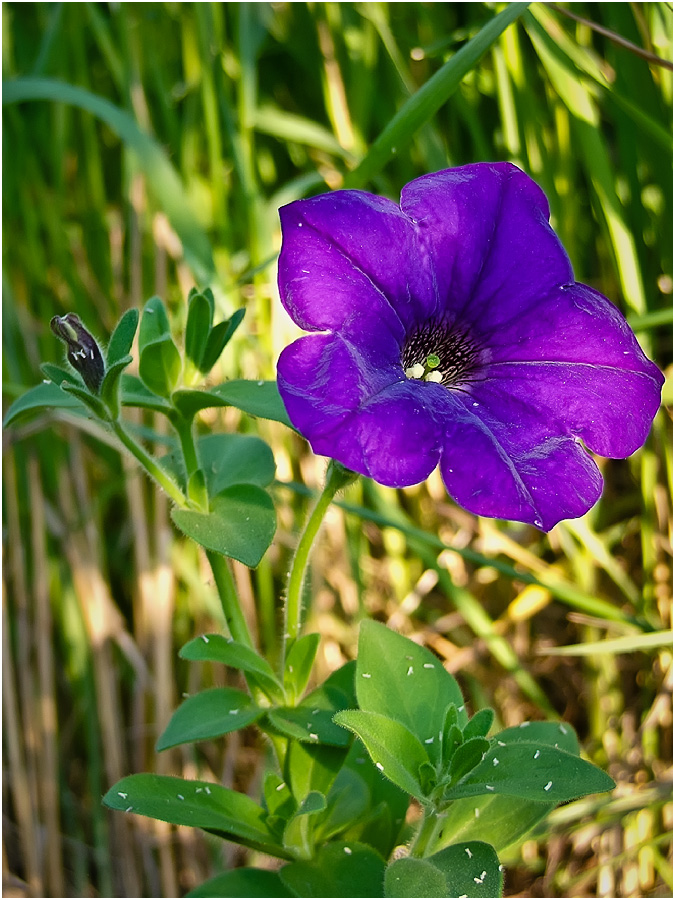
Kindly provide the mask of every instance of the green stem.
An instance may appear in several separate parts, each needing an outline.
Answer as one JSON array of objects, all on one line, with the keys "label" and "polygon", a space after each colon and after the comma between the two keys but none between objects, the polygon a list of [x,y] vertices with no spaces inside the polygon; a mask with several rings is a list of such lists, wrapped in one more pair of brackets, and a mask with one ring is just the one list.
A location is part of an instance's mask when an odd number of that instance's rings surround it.
[{"label": "green stem", "polygon": [[243,612],[240,605],[234,580],[230,569],[225,557],[215,551],[205,551],[212,570],[229,631],[234,640],[245,645],[251,649],[255,649]]},{"label": "green stem", "polygon": [[188,504],[186,499],[179,487],[173,480],[161,467],[151,455],[126,432],[121,422],[117,420],[110,423],[117,437],[139,462],[146,471],[180,508],[186,508]]},{"label": "green stem", "polygon": [[176,412],[168,416],[179,438],[186,471],[188,499],[194,503],[200,510],[209,511],[209,500],[203,476],[191,478],[200,468],[194,439],[192,418],[187,418]]},{"label": "green stem", "polygon": [[417,858],[424,858],[432,854],[434,846],[444,822],[444,816],[440,816],[436,811],[429,809],[425,809],[423,822],[410,851],[410,856]]},{"label": "green stem", "polygon": [[302,625],[302,595],[304,579],[312,546],[327,510],[337,491],[351,483],[358,476],[332,460],[327,471],[325,486],[309,518],[299,541],[292,563],[286,595],[285,610],[285,624],[284,633],[286,646],[290,645],[299,637]]}]

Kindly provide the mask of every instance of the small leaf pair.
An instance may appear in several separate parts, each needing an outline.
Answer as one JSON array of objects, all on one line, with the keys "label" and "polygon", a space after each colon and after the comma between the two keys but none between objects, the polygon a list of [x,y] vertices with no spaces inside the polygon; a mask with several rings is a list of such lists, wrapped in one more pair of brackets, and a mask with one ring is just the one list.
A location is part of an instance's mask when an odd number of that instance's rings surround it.
[{"label": "small leaf pair", "polygon": [[188,312],[185,337],[185,349],[186,357],[198,374],[207,375],[220,357],[225,347],[244,318],[245,310],[241,307],[228,319],[214,326],[215,303],[212,291],[208,288],[201,292],[193,288],[188,297]]}]

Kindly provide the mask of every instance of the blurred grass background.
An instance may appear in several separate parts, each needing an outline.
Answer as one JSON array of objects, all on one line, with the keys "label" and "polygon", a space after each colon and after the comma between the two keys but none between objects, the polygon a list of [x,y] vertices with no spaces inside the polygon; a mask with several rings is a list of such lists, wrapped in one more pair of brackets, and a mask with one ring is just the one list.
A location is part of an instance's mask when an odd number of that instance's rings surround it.
[{"label": "blurred grass background", "polygon": [[[160,3],[138,4],[4,3],[3,16],[3,398],[5,406],[40,378],[39,362],[63,360],[48,320],[72,310],[104,341],[123,311],[157,293],[167,301],[180,336],[190,286],[212,284],[222,317],[244,304],[248,314],[216,377],[273,377],[278,352],[295,334],[278,302],[275,283],[279,204],[348,184],[397,197],[403,184],[424,172],[481,160],[511,160],[531,174],[549,195],[554,225],[572,258],[577,278],[603,291],[626,313],[644,348],[666,370],[670,368],[672,320],[672,66],[672,3],[533,4],[492,46],[420,127],[397,133],[403,139],[378,158],[372,146],[407,100],[503,7],[489,3]],[[429,645],[458,677],[473,707],[493,704],[503,725],[556,714],[575,725],[588,756],[617,779],[617,792],[560,807],[530,839],[507,854],[507,896],[671,897],[672,762],[671,541],[671,371],[661,410],[645,448],[627,461],[601,461],[606,486],[602,500],[584,519],[561,524],[545,536],[528,527],[474,518],[453,506],[436,474],[423,486],[393,492],[363,480],[330,512],[313,560],[314,629],[321,631],[320,669],[325,673],[353,655],[359,619],[367,613]],[[105,812],[99,799],[113,781],[129,772],[154,771],[217,779],[256,795],[265,753],[248,732],[157,756],[152,746],[182,694],[234,677],[213,667],[178,662],[177,648],[201,630],[222,627],[218,602],[201,552],[172,532],[167,503],[99,429],[80,430],[62,413],[25,419],[3,437],[3,875],[4,896],[178,896],[221,868],[245,862],[244,852],[185,829]],[[203,414],[203,427],[257,432],[270,441],[277,459],[279,528],[275,543],[256,572],[235,565],[237,582],[262,648],[275,655],[284,572],[308,500],[294,484],[319,485],[325,464],[281,427],[228,412]],[[137,416],[136,427],[158,451],[168,440],[162,420]]]}]

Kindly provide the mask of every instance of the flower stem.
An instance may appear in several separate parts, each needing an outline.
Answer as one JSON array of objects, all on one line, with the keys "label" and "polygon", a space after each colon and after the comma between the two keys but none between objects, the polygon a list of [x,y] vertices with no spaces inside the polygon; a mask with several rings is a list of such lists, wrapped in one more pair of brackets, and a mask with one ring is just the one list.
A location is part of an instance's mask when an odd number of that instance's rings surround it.
[{"label": "flower stem", "polygon": [[255,650],[248,626],[242,611],[231,571],[225,557],[215,551],[205,551],[212,570],[229,631],[234,640],[247,646]]},{"label": "flower stem", "polygon": [[310,516],[302,533],[293,559],[286,593],[284,634],[285,644],[290,645],[298,638],[302,625],[302,594],[304,579],[311,549],[326,512],[336,493],[356,479],[357,475],[331,459],[326,475],[326,484]]},{"label": "flower stem", "polygon": [[122,443],[139,462],[146,471],[179,507],[186,508],[188,504],[185,497],[179,487],[148,452],[128,434],[119,420],[114,420],[110,423],[114,432]]},{"label": "flower stem", "polygon": [[418,858],[424,858],[432,854],[437,840],[445,819],[445,815],[439,815],[434,809],[425,809],[423,821],[420,829],[415,839],[410,851],[410,856]]}]

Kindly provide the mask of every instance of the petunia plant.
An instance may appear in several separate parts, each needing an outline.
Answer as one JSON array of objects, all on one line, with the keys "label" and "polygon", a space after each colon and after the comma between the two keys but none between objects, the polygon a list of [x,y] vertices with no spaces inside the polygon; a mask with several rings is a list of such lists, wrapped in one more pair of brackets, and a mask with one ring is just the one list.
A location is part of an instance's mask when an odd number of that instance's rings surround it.
[{"label": "petunia plant", "polygon": [[[280,300],[295,322],[309,333],[282,351],[277,382],[237,380],[204,387],[204,382],[243,319],[243,310],[215,325],[215,300],[209,288],[190,292],[183,348],[174,341],[165,305],[157,296],[123,316],[104,351],[76,314],[53,318],[52,330],[66,344],[69,368],[44,364],[45,381],[12,404],[4,424],[39,408],[64,408],[107,429],[171,498],[174,525],[205,549],[223,606],[227,632],[198,635],[180,650],[185,661],[214,662],[241,672],[247,689],[212,687],[184,699],[157,742],[158,751],[255,727],[271,749],[258,800],[218,783],[136,773],[111,786],[103,800],[109,808],[197,828],[278,859],[275,869],[250,867],[222,873],[191,892],[190,896],[326,897],[496,897],[504,885],[499,853],[522,838],[560,802],[613,788],[613,779],[582,757],[575,731],[562,721],[523,722],[519,727],[495,730],[492,709],[468,711],[458,683],[430,650],[370,619],[360,627],[357,657],[309,689],[320,635],[305,632],[304,577],[312,545],[326,510],[339,491],[362,475],[394,488],[423,482],[438,465],[450,496],[474,514],[513,519],[546,531],[561,519],[583,515],[601,495],[602,479],[590,452],[624,458],[643,444],[657,408],[663,378],[641,349],[617,308],[597,291],[575,282],[568,257],[548,222],[548,203],[539,188],[514,165],[476,164],[423,176],[402,189],[401,204],[360,191],[340,191],[292,203],[281,210],[283,242],[279,260]],[[283,423],[307,438],[314,452],[329,458],[325,486],[297,543],[284,596],[284,641],[275,666],[255,648],[227,559],[257,567],[276,534],[272,448],[255,435],[196,433],[195,418],[202,409],[225,406]],[[129,406],[165,414],[173,435],[168,454],[154,458],[122,413]],[[138,376],[126,372],[138,331]]]}]

